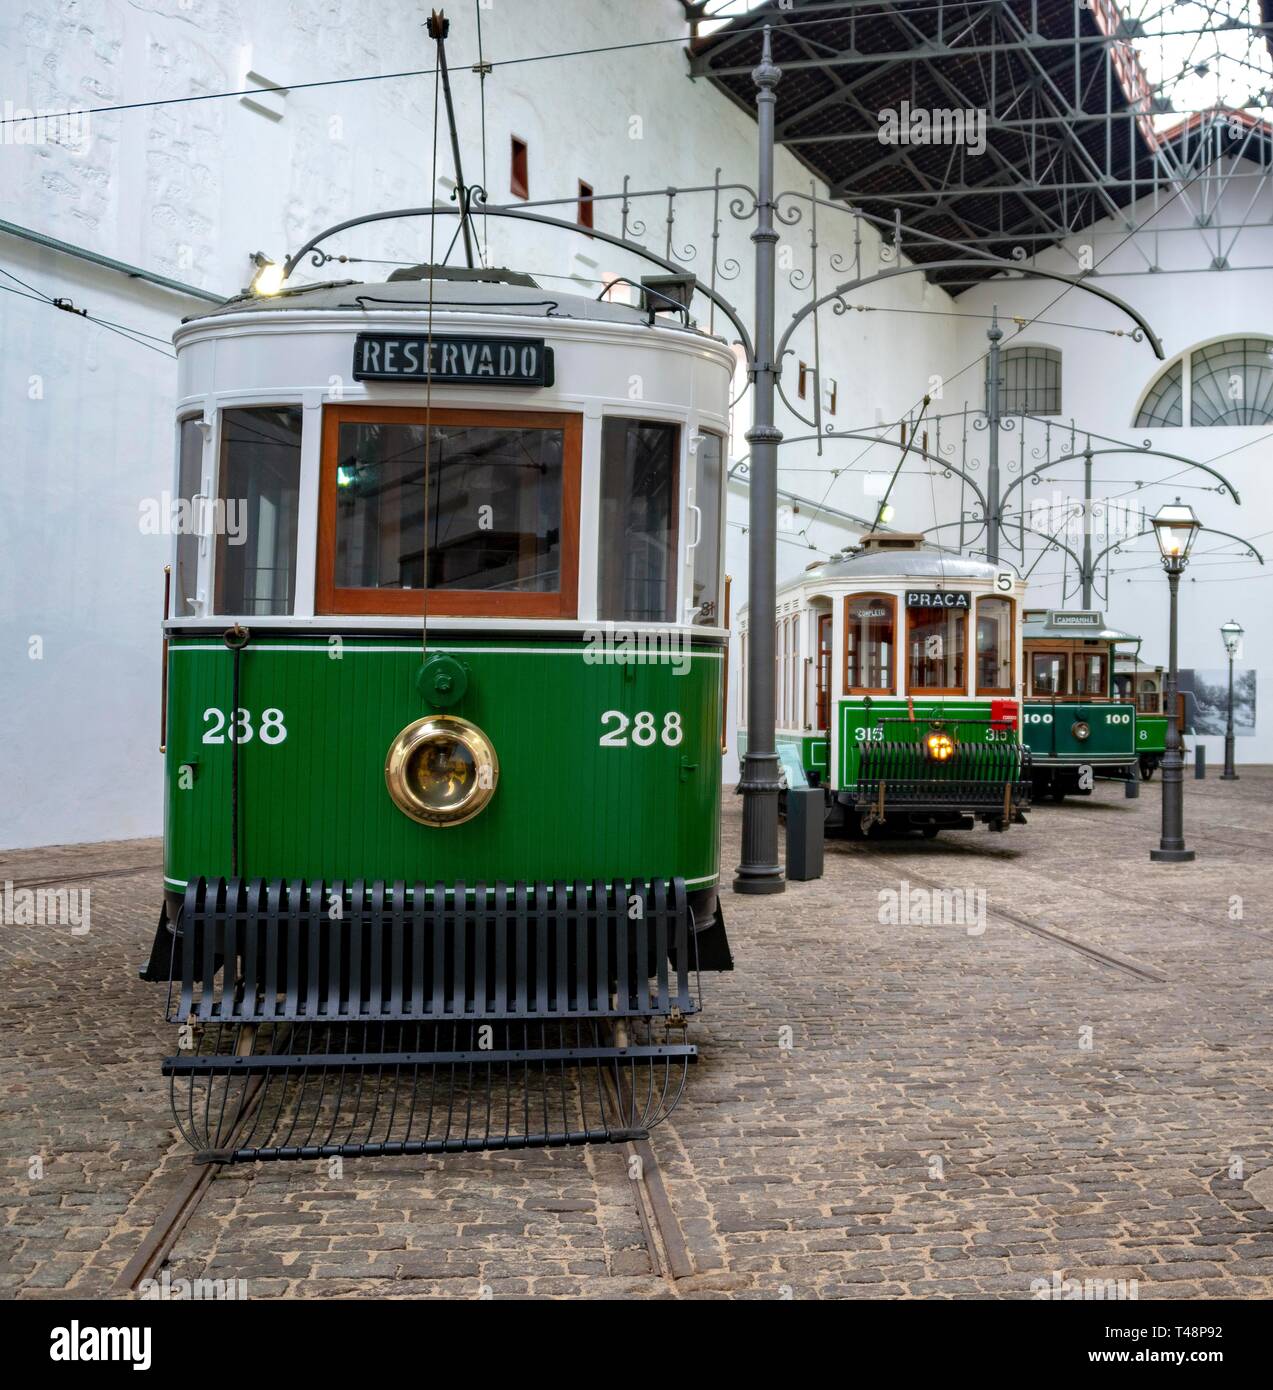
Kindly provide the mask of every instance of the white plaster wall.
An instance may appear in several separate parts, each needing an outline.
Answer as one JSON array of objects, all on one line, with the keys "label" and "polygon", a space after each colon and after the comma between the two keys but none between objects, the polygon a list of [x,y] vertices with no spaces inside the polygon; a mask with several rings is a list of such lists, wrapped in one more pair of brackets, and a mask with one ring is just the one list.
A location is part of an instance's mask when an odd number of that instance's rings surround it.
[{"label": "white plaster wall", "polygon": [[[9,794],[0,807],[0,847],[158,833],[161,814],[158,618],[167,540],[140,534],[139,505],[171,485],[173,362],[81,318],[0,293],[0,423],[11,463],[0,478],[0,730]],[[276,120],[233,98],[97,115],[85,148],[19,144],[13,126],[0,144],[5,220],[223,294],[248,284],[254,250],[280,258],[322,227],[371,210],[429,203],[433,160],[433,79],[421,77],[288,92]],[[430,4],[363,0],[18,0],[0,7],[0,101],[53,111],[239,88],[249,69],[282,84],[433,66],[423,26]],[[486,179],[493,202],[508,200],[510,133],[529,141],[531,198],[574,197],[580,177],[601,193],[683,184],[754,182],[756,128],[751,117],[687,72],[682,42],[496,69],[486,82]],[[861,428],[902,415],[958,351],[958,321],[921,313],[822,314],[823,371],[839,380],[837,428]],[[484,56],[502,59],[686,34],[676,0],[619,5],[590,0],[498,0],[482,12]],[[193,301],[0,234],[0,266],[111,321],[166,339]],[[489,260],[531,270],[548,287],[596,292],[570,275],[642,274],[643,265],[597,242],[489,219]],[[781,487],[847,512],[870,515],[861,472],[892,467],[896,452],[841,442],[817,460],[808,444],[783,449]],[[473,7],[456,7],[449,47],[468,179],[483,177]],[[333,252],[414,262],[429,257],[428,220],[369,227],[332,241]],[[848,542],[858,528],[802,508],[778,548],[781,577]],[[951,483],[908,470],[894,494],[895,526],[925,527],[946,508]],[[702,279],[710,275],[711,194],[678,200],[674,240]],[[750,225],[725,211],[717,255],[739,262],[738,279],[720,286],[751,320]],[[809,267],[808,217],[782,230],[779,320],[803,301],[786,274]],[[940,309],[950,301],[917,275],[876,288],[860,301],[881,308]],[[745,486],[730,487],[728,566],[737,606],[746,600]],[[853,260],[852,219],[823,210],[818,225],[822,287],[833,285],[831,256]],[[662,252],[666,200],[633,200],[647,246]],[[379,278],[390,266],[336,266],[298,271],[298,278]],[[808,171],[780,150],[777,187],[809,191]],[[882,267],[879,238],[862,230],[863,273]],[[596,227],[618,233],[618,203],[597,203]],[[444,129],[436,153],[442,197],[452,165]],[[797,356],[812,362],[810,325],[792,343]],[[43,661],[29,660],[30,636],[43,638]],[[456,224],[439,220],[439,254]],[[43,379],[43,399],[31,399],[30,377]],[[779,410],[787,433],[808,432]]]},{"label": "white plaster wall", "polygon": [[[1111,456],[1096,459],[1094,496],[1138,496],[1150,514],[1177,495],[1192,505],[1202,521],[1252,540],[1267,558],[1264,567],[1221,538],[1200,534],[1180,588],[1180,666],[1219,670],[1227,664],[1219,624],[1234,616],[1246,627],[1244,666],[1255,666],[1261,695],[1273,702],[1273,633],[1268,618],[1273,587],[1273,490],[1269,483],[1273,436],[1271,427],[1133,428],[1141,397],[1162,368],[1147,343],[1056,324],[1080,324],[1111,329],[1131,326],[1119,312],[1088,295],[1045,281],[984,285],[959,297],[959,311],[986,315],[996,301],[1001,313],[1049,320],[1022,331],[1018,341],[1056,346],[1063,352],[1063,422],[1134,444],[1149,440],[1154,448],[1213,465],[1239,489],[1241,506],[1212,490],[1214,479],[1170,460]],[[1242,163],[1219,201],[1205,211],[1213,224],[1248,225],[1240,232],[1211,230],[1205,239],[1196,222],[1203,209],[1199,185],[1171,201],[1172,189],[1142,201],[1116,222],[1105,222],[1040,257],[1039,265],[1074,275],[1082,246],[1092,246],[1098,285],[1134,305],[1161,338],[1166,358],[1220,337],[1273,336],[1273,189],[1253,177],[1254,166]],[[1113,557],[1109,597],[1103,605],[1113,626],[1144,635],[1143,658],[1165,664],[1167,656],[1168,590],[1152,535]],[[1236,740],[1238,762],[1273,761],[1273,704],[1257,714],[1257,735]],[[1031,579],[1031,603],[1059,605],[1062,561],[1055,552],[1041,560]],[[1045,495],[1082,496],[1081,465],[1069,464],[1046,473],[1059,479],[1036,490]],[[985,319],[960,319],[962,348],[969,360],[985,350]],[[956,399],[981,400],[981,368]],[[1230,269],[1206,269],[1219,246],[1227,252]],[[1222,739],[1204,738],[1211,763],[1222,757]],[[1017,438],[1003,434],[1002,457],[1016,457]],[[1135,482],[1167,481],[1135,493]],[[1144,229],[1134,240],[1126,239],[1129,224]],[[1042,442],[1039,429],[1028,431],[1030,446]],[[1145,258],[1163,270],[1150,272]],[[1002,343],[1014,340],[1010,325]]]}]

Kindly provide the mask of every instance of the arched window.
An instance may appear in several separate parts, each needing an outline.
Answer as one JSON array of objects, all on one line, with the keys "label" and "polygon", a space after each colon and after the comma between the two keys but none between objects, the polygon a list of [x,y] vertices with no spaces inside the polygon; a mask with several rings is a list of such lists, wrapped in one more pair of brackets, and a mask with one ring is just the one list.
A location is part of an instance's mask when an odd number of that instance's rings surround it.
[{"label": "arched window", "polygon": [[1183,410],[1183,393],[1184,359],[1180,358],[1164,370],[1151,387],[1143,402],[1135,422],[1135,427],[1178,426],[1182,424]]},{"label": "arched window", "polygon": [[1273,340],[1243,338],[1224,340],[1199,349],[1192,354],[1190,420],[1194,426],[1221,425],[1256,425],[1273,423]]},{"label": "arched window", "polygon": [[1018,346],[1002,350],[1000,354],[1001,377],[1000,412],[1006,414],[1022,414],[1048,415],[1061,413],[1061,354],[1059,350],[1038,346]]},{"label": "arched window", "polygon": [[1259,425],[1273,423],[1273,338],[1230,338],[1205,345],[1183,354],[1163,370],[1146,394],[1135,419],[1135,427],[1180,426],[1187,420],[1192,426]]}]

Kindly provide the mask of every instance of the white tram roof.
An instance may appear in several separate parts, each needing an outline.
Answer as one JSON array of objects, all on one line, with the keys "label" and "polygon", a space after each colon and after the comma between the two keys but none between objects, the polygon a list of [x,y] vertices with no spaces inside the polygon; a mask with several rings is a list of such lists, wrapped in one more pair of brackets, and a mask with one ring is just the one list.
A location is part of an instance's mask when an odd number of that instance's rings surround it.
[{"label": "white tram roof", "polygon": [[1022,628],[1024,639],[1072,639],[1128,642],[1140,642],[1140,637],[1107,626],[1102,613],[1097,610],[1032,610],[1026,609]]},{"label": "white tram roof", "polygon": [[[183,319],[184,324],[265,311],[421,312],[429,307],[431,297],[435,311],[449,311],[650,326],[651,314],[633,305],[540,287],[530,276],[509,270],[444,266],[429,267],[419,266],[394,272],[386,282],[367,282],[351,279],[285,288],[275,295],[265,296],[248,291]],[[713,337],[692,324],[689,328],[673,313],[656,313],[652,326],[707,337]]]},{"label": "white tram roof", "polygon": [[998,564],[938,548],[908,534],[880,532],[863,537],[862,548],[809,567],[795,582],[802,586],[827,580],[856,582],[860,580],[889,579],[909,580],[922,579],[939,583],[962,581],[994,583],[997,575],[1012,566],[1002,562]]}]

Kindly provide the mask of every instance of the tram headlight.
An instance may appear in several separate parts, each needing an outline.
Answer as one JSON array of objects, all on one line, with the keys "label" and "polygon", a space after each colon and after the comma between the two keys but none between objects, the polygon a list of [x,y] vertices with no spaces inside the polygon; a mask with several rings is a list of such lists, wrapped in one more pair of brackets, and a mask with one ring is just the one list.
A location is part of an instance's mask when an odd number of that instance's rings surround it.
[{"label": "tram headlight", "polygon": [[934,761],[941,762],[947,761],[952,757],[955,750],[955,744],[953,738],[943,730],[933,730],[926,736],[925,745],[927,756]]},{"label": "tram headlight", "polygon": [[385,779],[390,796],[402,812],[421,824],[439,827],[460,824],[477,815],[491,799],[499,776],[498,760],[490,740],[475,724],[455,716],[432,715],[412,723],[401,731],[390,746],[385,763]]},{"label": "tram headlight", "polygon": [[1078,720],[1073,723],[1071,731],[1074,738],[1079,741],[1086,741],[1090,735],[1090,726],[1086,721]]}]

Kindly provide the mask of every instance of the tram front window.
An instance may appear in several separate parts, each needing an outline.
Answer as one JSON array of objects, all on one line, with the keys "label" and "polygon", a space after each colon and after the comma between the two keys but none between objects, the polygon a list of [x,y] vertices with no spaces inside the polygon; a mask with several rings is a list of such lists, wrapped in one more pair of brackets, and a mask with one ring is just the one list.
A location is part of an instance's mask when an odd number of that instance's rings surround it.
[{"label": "tram front window", "polygon": [[1034,695],[1045,696],[1063,696],[1067,695],[1067,657],[1062,653],[1034,652],[1031,657],[1031,690]]},{"label": "tram front window", "polygon": [[908,691],[965,694],[967,681],[965,661],[967,610],[942,607],[911,606],[907,608],[908,656]]},{"label": "tram front window", "polygon": [[886,595],[855,595],[845,600],[845,691],[852,693],[894,693],[894,599]]},{"label": "tram front window", "polygon": [[603,421],[601,475],[598,605],[600,619],[619,622],[672,622],[675,618],[679,427],[671,424],[609,417]]},{"label": "tram front window", "polygon": [[1012,694],[1013,685],[1012,600],[996,597],[981,597],[977,603],[975,670],[977,694]]},{"label": "tram front window", "polygon": [[320,612],[422,612],[419,591],[428,586],[431,612],[571,617],[575,611],[578,417],[513,413],[481,419],[475,412],[433,410],[426,425],[424,411],[329,408],[326,424],[320,531],[329,535],[319,555],[318,598]]},{"label": "tram front window", "polygon": [[217,611],[224,614],[259,616],[290,614],[294,606],[302,417],[300,406],[225,410],[222,415],[220,484],[215,518],[217,523],[216,576]]},{"label": "tram front window", "polygon": [[1107,668],[1105,654],[1100,652],[1076,653],[1074,657],[1074,691],[1075,695],[1103,697],[1107,694],[1108,688]]}]

